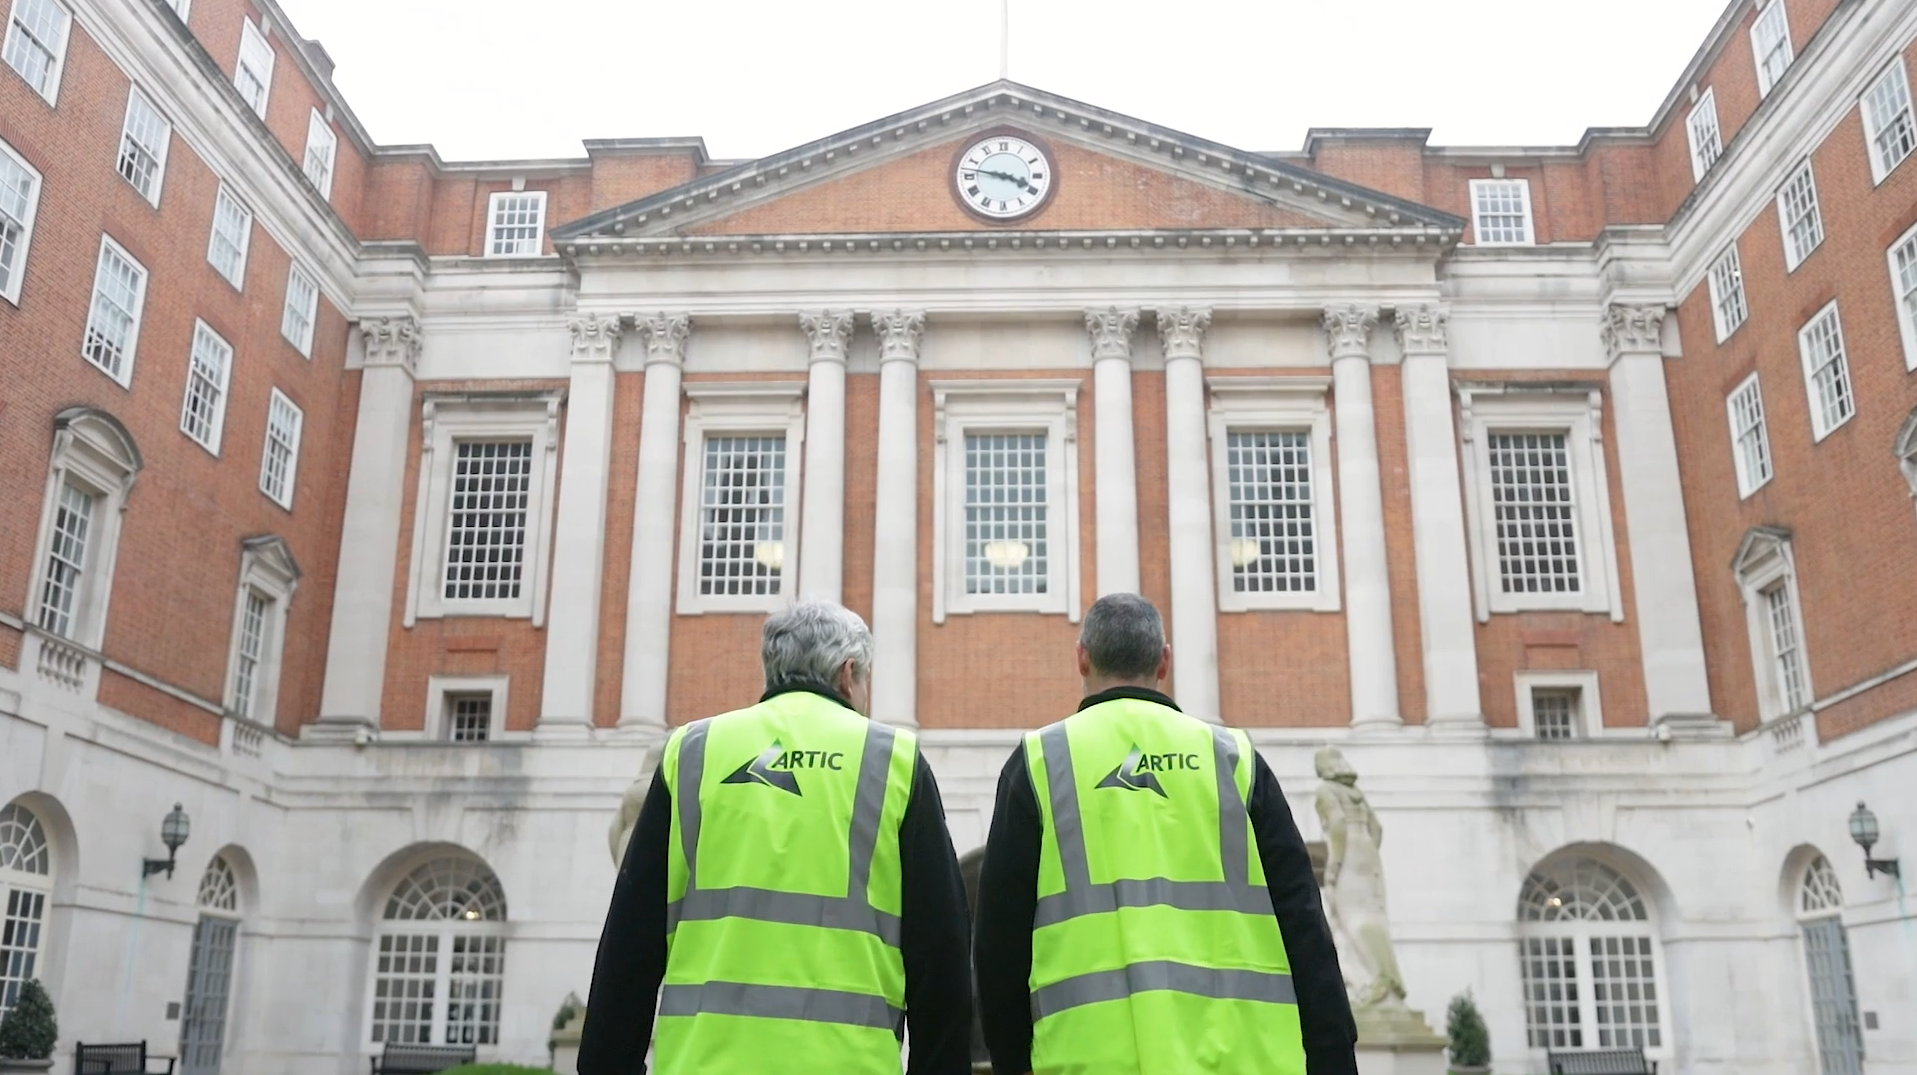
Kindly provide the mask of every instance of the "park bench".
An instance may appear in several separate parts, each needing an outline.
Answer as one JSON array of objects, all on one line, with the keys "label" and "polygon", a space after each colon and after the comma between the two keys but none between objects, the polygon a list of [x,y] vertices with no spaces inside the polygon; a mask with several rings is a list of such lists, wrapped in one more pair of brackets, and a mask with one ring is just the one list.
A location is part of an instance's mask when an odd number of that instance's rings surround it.
[{"label": "park bench", "polygon": [[[91,1044],[75,1043],[75,1075],[172,1075],[176,1060],[169,1057],[149,1057],[145,1040],[136,1043],[114,1044]],[[164,1063],[164,1069],[154,1069],[148,1065]]]},{"label": "park bench", "polygon": [[475,1062],[476,1052],[475,1046],[439,1046],[387,1043],[381,1056],[371,1058],[371,1075],[430,1075]]},{"label": "park bench", "polygon": [[1657,1075],[1657,1062],[1647,1059],[1642,1048],[1571,1051],[1551,1051],[1548,1055],[1550,1075]]}]

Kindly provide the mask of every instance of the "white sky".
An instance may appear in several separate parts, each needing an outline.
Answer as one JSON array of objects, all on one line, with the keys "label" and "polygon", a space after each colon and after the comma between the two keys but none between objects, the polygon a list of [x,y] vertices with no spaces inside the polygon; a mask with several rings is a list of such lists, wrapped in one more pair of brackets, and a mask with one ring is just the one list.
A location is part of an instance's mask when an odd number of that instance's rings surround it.
[{"label": "white sky", "polygon": [[[302,34],[322,41],[337,63],[336,81],[374,138],[384,144],[432,142],[448,160],[580,156],[582,138],[702,135],[716,158],[760,156],[993,80],[999,73],[1000,0],[785,0],[516,0],[280,0]],[[1437,145],[1573,144],[1586,127],[1645,125],[1721,13],[1725,0],[1158,0],[1011,0],[1011,77],[1033,86],[1248,150],[1297,150],[1308,126],[1430,126]]]}]

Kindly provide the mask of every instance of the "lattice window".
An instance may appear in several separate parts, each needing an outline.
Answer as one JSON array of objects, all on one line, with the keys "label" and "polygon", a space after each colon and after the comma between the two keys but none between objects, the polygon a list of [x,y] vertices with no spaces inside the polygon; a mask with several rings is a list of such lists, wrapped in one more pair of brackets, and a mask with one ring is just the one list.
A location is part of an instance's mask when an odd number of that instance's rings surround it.
[{"label": "lattice window", "polygon": [[1477,245],[1529,245],[1534,242],[1528,180],[1470,180],[1474,212],[1474,225]]},{"label": "lattice window", "polygon": [[1687,122],[1687,129],[1695,181],[1701,181],[1722,153],[1721,135],[1713,90],[1707,89],[1690,112]]},{"label": "lattice window", "polygon": [[245,19],[238,60],[234,76],[234,84],[241,96],[259,117],[265,119],[275,63],[275,54],[265,36],[251,19]]},{"label": "lattice window", "polygon": [[1489,439],[1490,471],[1501,585],[1505,593],[1578,593],[1581,587],[1576,511],[1566,434],[1558,433],[1493,433]]},{"label": "lattice window", "polygon": [[1788,69],[1794,59],[1785,8],[1783,0],[1771,0],[1760,12],[1750,31],[1759,84],[1760,96],[1766,95]]},{"label": "lattice window", "polygon": [[506,921],[507,910],[504,892],[492,871],[475,860],[460,856],[448,856],[429,861],[416,868],[399,883],[386,904],[384,919],[400,921]]},{"label": "lattice window", "polygon": [[447,997],[445,1044],[487,1045],[497,1042],[504,971],[504,938],[497,936],[455,936],[452,940]]},{"label": "lattice window", "polygon": [[0,808],[0,872],[48,876],[51,872],[51,851],[44,827],[34,813],[18,803],[12,803]]},{"label": "lattice window", "polygon": [[1734,460],[1740,495],[1746,497],[1770,481],[1774,473],[1758,373],[1753,373],[1726,400],[1734,453]]},{"label": "lattice window", "polygon": [[337,136],[323,114],[316,109],[310,113],[308,135],[303,165],[303,172],[323,198],[330,198],[337,150]]},{"label": "lattice window", "polygon": [[1584,1047],[1575,940],[1570,937],[1534,937],[1521,940],[1521,964],[1529,1045],[1537,1049],[1579,1049]]},{"label": "lattice window", "polygon": [[1833,302],[1812,319],[1799,333],[1799,344],[1816,439],[1820,440],[1850,419],[1856,411],[1848,369],[1846,350],[1837,305]]},{"label": "lattice window", "polygon": [[122,385],[130,382],[134,357],[148,276],[147,271],[111,239],[103,238],[97,264],[92,296],[82,347],[82,356]]},{"label": "lattice window", "polygon": [[1823,242],[1824,233],[1813,170],[1810,162],[1806,161],[1785,184],[1779,193],[1777,201],[1788,270],[1794,270]]},{"label": "lattice window", "polygon": [[1307,431],[1231,431],[1227,437],[1229,502],[1234,589],[1241,593],[1310,592],[1317,589],[1317,529],[1315,520],[1311,434]]},{"label": "lattice window", "polygon": [[290,510],[294,492],[299,450],[303,427],[303,412],[278,389],[274,389],[271,397],[260,481],[260,489],[278,504]]},{"label": "lattice window", "polygon": [[51,103],[56,99],[72,17],[64,6],[52,0],[13,0],[4,46],[0,51],[6,63],[38,93]]},{"label": "lattice window", "polygon": [[522,584],[532,460],[531,440],[459,441],[452,475],[444,597],[448,600],[485,600],[518,598]]},{"label": "lattice window", "polygon": [[1834,869],[1824,856],[1818,854],[1805,871],[1800,887],[1799,902],[1799,913],[1805,915],[1819,915],[1841,911],[1844,901],[1839,880]]},{"label": "lattice window", "polygon": [[87,561],[87,552],[96,498],[71,484],[62,484],[49,551],[37,621],[40,627],[55,635],[73,637],[78,599]]},{"label": "lattice window", "polygon": [[1625,1048],[1656,1049],[1662,1045],[1654,957],[1650,937],[1597,936],[1590,938],[1593,1000],[1596,1006],[1597,1047],[1606,1049]]},{"label": "lattice window", "polygon": [[24,273],[25,260],[36,214],[40,177],[4,143],[0,141],[0,298],[17,302]]},{"label": "lattice window", "polygon": [[379,937],[375,976],[371,1040],[376,1043],[429,1044],[435,1015],[436,989],[440,979],[438,962],[439,936],[430,934],[386,934]]},{"label": "lattice window", "polygon": [[1797,617],[1792,587],[1786,581],[1764,592],[1765,613],[1770,635],[1771,650],[1784,712],[1793,712],[1804,707],[1809,701],[1802,651],[1797,628]]},{"label": "lattice window", "polygon": [[706,596],[776,595],[781,592],[785,549],[786,437],[781,435],[714,435],[706,437],[700,508],[699,594]]},{"label": "lattice window", "polygon": [[1646,921],[1648,916],[1641,897],[1631,882],[1609,866],[1589,859],[1581,859],[1532,873],[1527,879],[1520,895],[1521,918],[1527,921]]},{"label": "lattice window", "polygon": [[148,202],[157,206],[171,132],[170,124],[135,86],[130,89],[119,152],[118,171]]},{"label": "lattice window", "polygon": [[1907,369],[1917,369],[1917,228],[1913,228],[1893,245],[1888,255],[1893,288],[1898,300],[1897,305],[1904,343]]},{"label": "lattice window", "polygon": [[1049,583],[1047,450],[1049,438],[1044,434],[967,434],[965,438],[965,577],[967,594],[1045,594]]},{"label": "lattice window", "polygon": [[1543,740],[1567,740],[1575,738],[1579,715],[1579,692],[1574,689],[1535,689],[1532,693],[1532,710],[1536,738]]},{"label": "lattice window", "polygon": [[445,702],[445,710],[448,714],[447,737],[454,742],[484,742],[490,739],[493,711],[493,696],[490,692],[470,693],[448,693]]},{"label": "lattice window", "polygon": [[1721,343],[1730,336],[1748,319],[1748,309],[1741,269],[1741,260],[1734,242],[1711,267],[1708,277],[1717,340]]},{"label": "lattice window", "polygon": [[51,886],[51,854],[45,831],[35,814],[16,802],[0,808],[0,932],[0,1014],[15,1004],[21,985],[37,976],[48,891]]},{"label": "lattice window", "polygon": [[505,969],[505,898],[495,875],[481,863],[457,855],[422,863],[397,885],[385,908],[386,922],[439,923],[435,926],[388,927],[379,938],[374,978],[371,1040],[376,1043],[496,1044]]},{"label": "lattice window", "polygon": [[259,669],[263,662],[272,601],[250,588],[245,594],[235,664],[233,710],[239,717],[251,719],[255,711]]},{"label": "lattice window", "polygon": [[252,213],[222,185],[217,196],[207,260],[236,288],[242,288],[252,225]]},{"label": "lattice window", "polygon": [[1917,149],[1917,123],[1913,119],[1909,80],[1901,57],[1866,91],[1862,103],[1866,135],[1870,146],[1874,180],[1880,182]]},{"label": "lattice window", "polygon": [[197,898],[197,905],[202,909],[237,914],[239,909],[237,876],[231,865],[223,855],[215,855],[209,863],[201,878]]},{"label": "lattice window", "polygon": [[489,217],[490,222],[486,250],[488,257],[538,256],[542,249],[543,221],[547,193],[540,191],[509,193],[495,193],[491,198]]},{"label": "lattice window", "polygon": [[295,264],[290,266],[282,322],[282,333],[284,338],[295,346],[300,354],[310,358],[317,315],[319,288],[311,276]]},{"label": "lattice window", "polygon": [[1667,1024],[1658,975],[1656,942],[1646,926],[1649,918],[1643,899],[1631,883],[1611,867],[1587,858],[1558,862],[1535,871],[1526,880],[1519,902],[1521,972],[1524,983],[1530,1046],[1539,1049],[1622,1048],[1664,1049],[1662,1027]]},{"label": "lattice window", "polygon": [[196,326],[190,361],[189,379],[182,410],[181,430],[213,454],[218,454],[222,433],[228,381],[233,353],[231,346],[201,321]]}]

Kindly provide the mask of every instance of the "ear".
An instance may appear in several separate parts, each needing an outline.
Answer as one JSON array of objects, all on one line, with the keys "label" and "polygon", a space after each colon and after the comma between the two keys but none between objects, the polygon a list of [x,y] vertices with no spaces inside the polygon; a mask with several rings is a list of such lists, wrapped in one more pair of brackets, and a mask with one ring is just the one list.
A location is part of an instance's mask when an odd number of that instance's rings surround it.
[{"label": "ear", "polygon": [[834,678],[833,685],[842,698],[851,699],[853,687],[856,682],[856,668],[854,660],[848,659],[839,668]]},{"label": "ear", "polygon": [[1082,642],[1076,644],[1077,669],[1082,679],[1092,676],[1092,669],[1088,651]]},{"label": "ear", "polygon": [[1161,658],[1155,673],[1155,678],[1160,682],[1168,680],[1172,653],[1171,648],[1168,643],[1162,650]]}]

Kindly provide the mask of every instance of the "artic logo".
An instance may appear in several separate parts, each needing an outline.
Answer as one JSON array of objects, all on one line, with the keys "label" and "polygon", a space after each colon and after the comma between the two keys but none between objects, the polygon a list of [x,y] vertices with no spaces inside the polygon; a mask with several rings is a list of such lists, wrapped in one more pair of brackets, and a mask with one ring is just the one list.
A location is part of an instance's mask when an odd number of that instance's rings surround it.
[{"label": "artic logo", "polygon": [[1135,743],[1124,761],[1095,787],[1100,788],[1118,788],[1126,790],[1149,790],[1165,798],[1169,797],[1155,774],[1160,771],[1195,770],[1199,767],[1197,754],[1165,753],[1147,754]]},{"label": "artic logo", "polygon": [[844,756],[842,752],[788,750],[776,739],[764,752],[744,763],[721,782],[727,784],[742,784],[757,783],[783,790],[797,796],[803,796],[795,772],[799,769],[827,769],[838,771],[843,769]]}]

